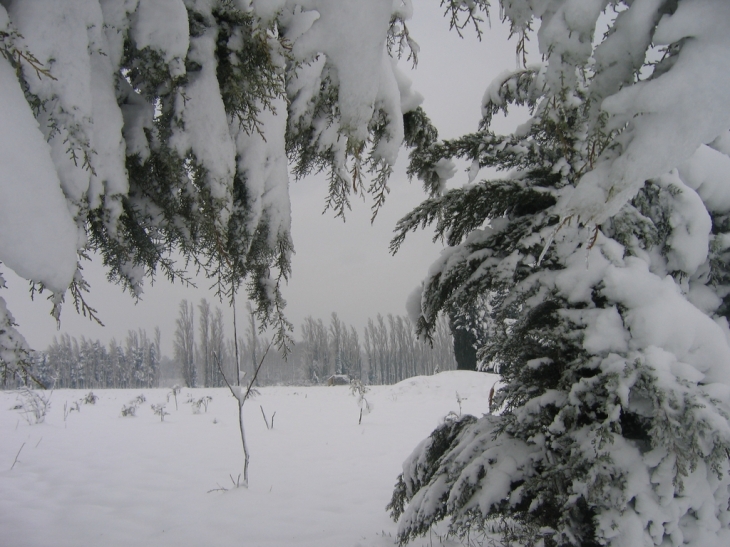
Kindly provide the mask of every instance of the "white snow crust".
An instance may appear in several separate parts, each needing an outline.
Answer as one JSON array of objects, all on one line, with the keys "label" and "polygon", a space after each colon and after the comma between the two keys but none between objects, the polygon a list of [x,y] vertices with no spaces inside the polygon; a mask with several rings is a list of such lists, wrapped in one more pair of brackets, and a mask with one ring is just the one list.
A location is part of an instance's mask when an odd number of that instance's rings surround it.
[{"label": "white snow crust", "polygon": [[[201,70],[194,74],[189,74],[190,82],[176,98],[176,110],[182,125],[182,130],[174,132],[171,144],[183,158],[190,149],[195,156],[196,160],[206,167],[206,178],[207,186],[214,198],[225,200],[229,198],[235,169],[235,146],[229,132],[229,125],[216,75],[217,63],[215,57],[216,30],[207,30],[204,34],[191,40],[189,59],[200,64]],[[228,218],[224,216],[220,220],[224,225]]]},{"label": "white snow crust", "polygon": [[[0,543],[17,547],[100,545],[111,547],[137,545],[168,547],[187,545],[298,547],[392,547],[397,526],[384,510],[403,461],[415,445],[435,428],[449,411],[458,411],[456,392],[462,397],[463,412],[478,415],[486,411],[487,394],[497,377],[484,373],[453,371],[429,377],[415,377],[393,386],[370,386],[366,396],[373,409],[358,422],[360,409],[348,386],[322,387],[266,387],[244,405],[244,417],[251,458],[249,488],[229,489],[241,470],[243,459],[238,428],[237,402],[226,389],[182,389],[178,412],[170,401],[164,423],[151,410],[149,404],[165,403],[169,389],[93,390],[100,400],[94,405],[83,405],[64,420],[64,405],[82,398],[88,391],[59,389],[51,394],[51,409],[43,424],[28,426],[11,407],[16,404],[16,393],[0,392],[0,492]],[[121,406],[143,392],[147,400],[134,418],[120,417]],[[194,414],[184,401],[189,397],[213,396],[206,413]],[[273,430],[266,429],[259,406],[270,416],[276,410]],[[21,444],[25,443],[13,470],[9,471]]]},{"label": "white snow crust", "polygon": [[138,49],[150,48],[161,53],[166,62],[171,64],[171,75],[178,76],[185,74],[184,60],[189,46],[189,27],[188,14],[183,0],[139,0],[131,30],[131,36]]},{"label": "white snow crust", "polygon": [[[250,203],[251,212],[248,222],[248,228],[252,234],[260,222],[266,221],[270,227],[269,236],[272,247],[276,244],[277,237],[288,237],[291,225],[291,206],[289,198],[288,185],[281,184],[281,180],[288,180],[288,167],[286,157],[280,154],[285,144],[286,118],[264,109],[261,117],[264,129],[263,134],[255,133],[249,134],[237,129],[237,121],[231,121],[231,131],[235,134],[239,168],[245,174],[248,186],[252,189],[253,198]],[[276,112],[286,111],[285,101],[281,99],[275,102],[273,106]]]},{"label": "white snow crust", "polygon": [[708,146],[703,145],[685,162],[678,167],[679,174],[686,185],[697,191],[708,210],[713,213],[725,213],[730,212],[730,157],[725,153],[720,152]]}]

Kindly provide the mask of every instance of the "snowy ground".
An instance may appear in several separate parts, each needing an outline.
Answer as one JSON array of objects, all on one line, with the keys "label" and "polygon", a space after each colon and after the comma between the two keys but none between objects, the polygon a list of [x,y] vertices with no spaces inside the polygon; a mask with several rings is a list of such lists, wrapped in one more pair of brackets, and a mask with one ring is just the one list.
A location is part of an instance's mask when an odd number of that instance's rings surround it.
[{"label": "snowy ground", "polygon": [[[179,411],[171,399],[164,423],[151,411],[150,404],[165,402],[168,390],[99,390],[96,405],[83,405],[64,420],[64,403],[80,400],[88,391],[60,390],[53,393],[51,410],[42,424],[30,425],[13,409],[18,394],[0,391],[0,544],[5,547],[152,546],[265,546],[360,547],[393,545],[396,527],[385,511],[402,462],[450,411],[459,412],[456,392],[462,398],[461,411],[479,416],[487,410],[488,392],[497,378],[490,374],[448,371],[432,377],[412,378],[394,386],[373,386],[366,396],[373,409],[358,426],[359,408],[348,387],[268,387],[245,405],[245,422],[251,455],[249,488],[231,489],[231,479],[242,471],[242,457],[235,401],[226,389],[184,389],[178,397]],[[147,398],[134,417],[120,417],[121,407],[142,392]],[[207,394],[213,397],[207,412],[193,414],[188,394],[197,399]],[[259,406],[269,418],[276,411],[273,430],[267,430]],[[428,538],[413,544],[428,544]]]}]

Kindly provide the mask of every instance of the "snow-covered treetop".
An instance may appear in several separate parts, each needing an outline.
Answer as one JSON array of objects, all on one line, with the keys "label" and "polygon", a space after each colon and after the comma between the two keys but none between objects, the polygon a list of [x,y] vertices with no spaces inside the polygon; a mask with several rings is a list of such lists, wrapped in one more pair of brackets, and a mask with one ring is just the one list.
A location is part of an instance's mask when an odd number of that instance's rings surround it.
[{"label": "snow-covered treetop", "polygon": [[[650,180],[676,187],[670,172],[676,168],[701,197],[685,199],[688,212],[671,220],[677,232],[663,272],[683,271],[686,276],[694,275],[707,258],[710,220],[704,208],[724,213],[726,176],[721,174],[726,150],[730,125],[730,88],[727,81],[730,44],[724,31],[730,24],[730,4],[720,0],[508,0],[503,0],[501,14],[519,38],[518,52],[525,52],[528,39],[536,37],[542,62],[500,75],[484,93],[480,131],[449,141],[439,142],[434,127],[417,112],[406,114],[406,144],[414,147],[408,173],[421,179],[432,197],[400,222],[391,248],[396,251],[408,231],[434,223],[437,237],[443,237],[450,247],[428,273],[431,281],[449,272],[475,248],[484,249],[473,267],[495,250],[485,241],[502,229],[503,220],[515,212],[509,208],[514,192],[522,193],[522,204],[555,200],[547,225],[525,241],[538,267],[555,236],[567,226],[589,227],[581,237],[594,242],[599,227],[619,213]],[[460,284],[481,288],[483,271],[474,271],[472,278],[460,280],[448,291],[442,286],[429,297],[423,293],[422,309],[430,326],[447,299],[463,305],[475,295]],[[445,3],[457,30],[470,22],[478,28],[488,13],[488,1]],[[496,112],[507,113],[512,105],[527,106],[532,118],[508,136],[494,134],[489,127]],[[446,181],[457,173],[452,160],[458,157],[472,162],[464,187],[446,193]],[[476,182],[480,170],[486,166],[507,172],[503,177],[486,186]],[[554,178],[555,187],[548,192],[544,182],[525,190],[524,179]],[[685,234],[680,234],[679,225],[686,225]]]}]

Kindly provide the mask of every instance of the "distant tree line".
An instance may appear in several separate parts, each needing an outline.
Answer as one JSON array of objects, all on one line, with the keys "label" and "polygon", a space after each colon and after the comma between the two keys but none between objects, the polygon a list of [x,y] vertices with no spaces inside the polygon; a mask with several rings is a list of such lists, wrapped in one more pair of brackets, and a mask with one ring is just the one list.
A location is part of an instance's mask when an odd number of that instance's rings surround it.
[{"label": "distant tree line", "polygon": [[[113,339],[106,345],[97,340],[77,339],[67,334],[57,336],[46,350],[33,352],[31,372],[45,387],[85,389],[106,388],[147,388],[160,386],[162,360],[170,364],[164,371],[168,385],[177,382],[190,387],[221,387],[225,385],[224,376],[233,385],[240,370],[248,380],[260,361],[265,359],[256,381],[260,386],[277,384],[302,385],[325,383],[330,376],[339,374],[371,384],[392,384],[415,375],[430,375],[439,371],[456,369],[452,332],[447,319],[441,319],[430,343],[416,338],[414,325],[407,317],[388,315],[369,320],[362,335],[352,326],[347,325],[333,312],[329,322],[307,316],[301,327],[300,339],[285,360],[275,349],[266,352],[269,342],[257,323],[253,308],[247,305],[245,317],[239,319],[238,340],[227,337],[222,310],[203,299],[196,305],[183,299],[179,304],[173,341],[173,359],[163,358],[160,347],[160,329],[156,328],[151,338],[144,329],[130,330],[122,344]],[[240,362],[236,367],[236,353]]]},{"label": "distant tree line", "polygon": [[89,340],[82,336],[80,341],[66,333],[54,338],[50,346],[44,351],[33,352],[31,370],[35,378],[48,388],[96,389],[101,388],[149,388],[158,386],[160,377],[160,331],[157,327],[153,337],[149,337],[144,329],[128,331],[127,338],[120,344],[113,338],[107,346],[96,340]]}]

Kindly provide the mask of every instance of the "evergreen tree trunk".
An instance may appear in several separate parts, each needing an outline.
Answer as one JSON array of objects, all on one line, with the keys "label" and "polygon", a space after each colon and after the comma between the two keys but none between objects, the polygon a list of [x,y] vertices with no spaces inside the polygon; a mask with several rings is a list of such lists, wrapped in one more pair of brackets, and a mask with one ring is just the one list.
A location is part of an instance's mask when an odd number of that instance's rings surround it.
[{"label": "evergreen tree trunk", "polygon": [[477,371],[477,353],[476,346],[477,340],[473,333],[468,330],[457,325],[454,319],[450,316],[449,326],[451,330],[453,341],[454,354],[457,366],[457,370],[464,370]]}]

